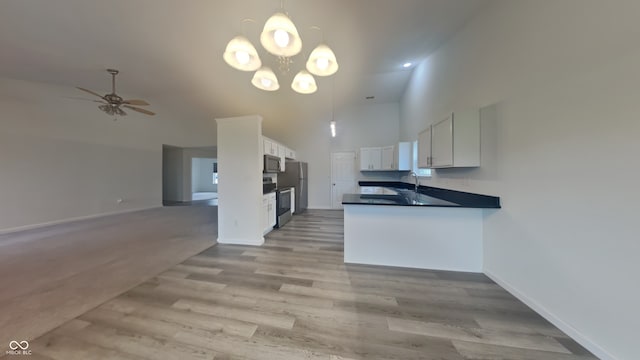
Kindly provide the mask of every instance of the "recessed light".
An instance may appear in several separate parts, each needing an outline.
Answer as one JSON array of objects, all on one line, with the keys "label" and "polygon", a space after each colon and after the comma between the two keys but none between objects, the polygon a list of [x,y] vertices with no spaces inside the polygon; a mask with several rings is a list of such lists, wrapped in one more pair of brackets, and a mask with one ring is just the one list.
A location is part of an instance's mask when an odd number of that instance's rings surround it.
[{"label": "recessed light", "polygon": [[404,69],[405,68],[409,68],[412,64],[411,62],[407,62],[403,64]]}]

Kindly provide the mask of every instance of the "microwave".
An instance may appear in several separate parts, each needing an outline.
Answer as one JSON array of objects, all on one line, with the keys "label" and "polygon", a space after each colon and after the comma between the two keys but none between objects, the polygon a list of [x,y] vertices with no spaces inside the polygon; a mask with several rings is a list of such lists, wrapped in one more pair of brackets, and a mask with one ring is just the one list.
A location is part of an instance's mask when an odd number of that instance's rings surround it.
[{"label": "microwave", "polygon": [[264,155],[264,168],[263,172],[266,173],[273,173],[280,172],[280,163],[281,159],[278,157],[270,155]]}]

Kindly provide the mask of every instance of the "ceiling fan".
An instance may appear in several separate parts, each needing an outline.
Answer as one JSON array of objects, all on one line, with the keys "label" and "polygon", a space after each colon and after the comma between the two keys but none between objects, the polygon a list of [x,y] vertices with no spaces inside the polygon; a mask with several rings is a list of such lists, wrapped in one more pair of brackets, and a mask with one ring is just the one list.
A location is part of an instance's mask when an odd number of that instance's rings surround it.
[{"label": "ceiling fan", "polygon": [[116,94],[115,78],[119,71],[114,69],[106,69],[112,76],[112,92],[103,96],[93,91],[78,86],[77,89],[84,91],[100,98],[102,100],[93,100],[102,104],[98,106],[99,109],[109,115],[116,116],[125,116],[128,114],[123,110],[121,108],[121,106],[144,114],[153,116],[155,113],[142,108],[132,106],[132,105],[141,106],[151,105],[144,100],[136,99],[125,100]]}]

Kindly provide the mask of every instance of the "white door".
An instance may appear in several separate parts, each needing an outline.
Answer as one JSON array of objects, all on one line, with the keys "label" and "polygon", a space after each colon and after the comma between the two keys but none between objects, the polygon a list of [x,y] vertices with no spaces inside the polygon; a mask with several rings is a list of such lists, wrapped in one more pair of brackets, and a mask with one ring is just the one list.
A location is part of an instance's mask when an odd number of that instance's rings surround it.
[{"label": "white door", "polygon": [[331,154],[332,198],[332,209],[343,209],[342,202],[343,194],[348,193],[357,193],[356,172],[356,156],[355,152],[340,152]]}]

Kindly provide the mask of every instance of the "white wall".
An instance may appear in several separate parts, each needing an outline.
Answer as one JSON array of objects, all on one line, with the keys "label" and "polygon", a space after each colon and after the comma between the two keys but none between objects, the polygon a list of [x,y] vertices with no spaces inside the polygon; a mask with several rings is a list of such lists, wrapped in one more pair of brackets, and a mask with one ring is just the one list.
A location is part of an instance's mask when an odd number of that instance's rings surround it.
[{"label": "white wall", "polygon": [[[309,163],[309,208],[331,208],[331,152],[356,151],[361,147],[392,145],[399,141],[399,103],[387,103],[377,104],[373,103],[369,105],[359,105],[341,109],[336,109],[335,119],[337,124],[337,138],[331,138],[329,124],[332,114],[310,114],[309,118],[298,121],[281,128],[277,133],[266,135],[287,145],[296,150],[298,158]],[[367,173],[356,172],[357,179],[384,180],[395,180],[400,179],[398,173],[379,172]]]},{"label": "white wall", "polygon": [[451,110],[472,106],[482,107],[482,167],[474,170],[440,170],[428,184],[500,196],[504,208],[486,213],[484,223],[485,271],[602,358],[632,359],[637,357],[637,325],[640,321],[640,288],[638,284],[640,244],[637,228],[640,174],[637,157],[640,152],[640,92],[639,1],[556,1],[505,1],[494,2],[440,49],[415,69],[401,105],[401,138],[414,139],[419,131]]},{"label": "white wall", "polygon": [[213,184],[213,180],[212,176],[213,172],[213,164],[216,163],[216,159],[210,158],[201,158],[192,158],[192,192],[217,192],[217,185]]},{"label": "white wall", "polygon": [[0,232],[74,218],[159,206],[162,200],[162,144],[173,144],[185,147],[215,145],[216,137],[215,122],[211,119],[182,112],[178,115],[160,102],[147,97],[157,115],[152,117],[134,113],[117,121],[99,111],[96,103],[78,100],[85,95],[76,88],[6,79],[0,79],[0,107],[3,111],[0,123]]},{"label": "white wall", "polygon": [[262,117],[255,115],[238,117],[216,119],[218,134],[218,164],[219,168],[218,203],[218,242],[225,243],[255,245],[260,245],[264,243],[263,232],[262,201],[263,197],[262,188],[262,165],[263,159],[261,155],[263,146],[262,135]]}]

